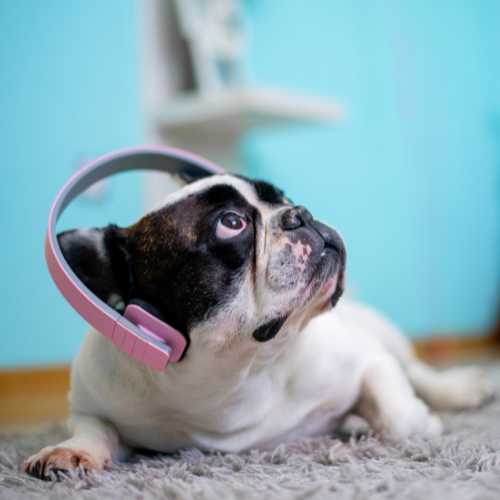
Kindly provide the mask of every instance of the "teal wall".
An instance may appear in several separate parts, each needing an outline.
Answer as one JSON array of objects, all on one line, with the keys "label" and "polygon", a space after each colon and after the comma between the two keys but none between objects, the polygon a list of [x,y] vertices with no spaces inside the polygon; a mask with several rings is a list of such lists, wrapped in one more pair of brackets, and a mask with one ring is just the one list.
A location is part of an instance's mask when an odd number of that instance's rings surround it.
[{"label": "teal wall", "polygon": [[414,336],[437,332],[465,334],[490,327],[496,310],[500,280],[500,2],[493,0],[474,2],[464,0],[354,1],[246,0],[247,20],[251,32],[249,70],[254,84],[279,86],[334,98],[344,106],[348,116],[336,126],[308,127],[253,135],[244,146],[250,171],[282,185],[294,200],[303,202],[322,218],[339,228],[347,240],[349,255],[349,282],[352,294],[381,308]]},{"label": "teal wall", "polygon": [[[76,353],[86,326],[58,294],[46,271],[43,255],[43,242],[49,208],[58,189],[82,160],[116,148],[143,142],[143,133],[140,80],[142,69],[139,57],[141,51],[137,4],[131,0],[43,0],[0,1],[0,142],[2,150],[0,194],[0,222],[3,241],[0,250],[1,273],[0,296],[1,323],[0,366],[39,364],[68,361]],[[78,200],[61,226],[88,226],[112,221],[128,223],[140,213],[142,181],[135,175],[113,180],[103,200],[98,201]]]},{"label": "teal wall", "polygon": [[[250,38],[248,66],[253,84],[279,86],[334,98],[345,106],[348,116],[336,126],[299,128],[252,134],[242,149],[250,171],[284,186],[291,196],[340,229],[349,245],[349,283],[354,295],[381,308],[414,335],[441,332],[466,333],[488,327],[492,320],[498,294],[500,268],[500,29],[500,1],[354,1],[245,0]],[[1,268],[0,307],[2,315],[0,367],[69,361],[76,352],[87,327],[57,292],[46,271],[42,246],[49,206],[58,188],[85,157],[92,157],[111,149],[143,142],[140,4],[130,0],[20,0],[0,3],[0,144],[4,154],[0,187]],[[112,221],[126,225],[140,214],[142,179],[131,175],[113,180],[103,200],[77,200],[61,227],[100,225]]]}]

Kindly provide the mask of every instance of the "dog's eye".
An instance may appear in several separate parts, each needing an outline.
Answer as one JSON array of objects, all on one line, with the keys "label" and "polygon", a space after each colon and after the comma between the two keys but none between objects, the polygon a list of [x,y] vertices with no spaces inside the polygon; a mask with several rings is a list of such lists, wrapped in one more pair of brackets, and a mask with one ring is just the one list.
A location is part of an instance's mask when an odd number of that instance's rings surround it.
[{"label": "dog's eye", "polygon": [[233,212],[228,212],[222,216],[219,220],[217,224],[216,231],[216,236],[221,239],[226,239],[234,237],[242,232],[246,228],[247,224],[245,218]]}]

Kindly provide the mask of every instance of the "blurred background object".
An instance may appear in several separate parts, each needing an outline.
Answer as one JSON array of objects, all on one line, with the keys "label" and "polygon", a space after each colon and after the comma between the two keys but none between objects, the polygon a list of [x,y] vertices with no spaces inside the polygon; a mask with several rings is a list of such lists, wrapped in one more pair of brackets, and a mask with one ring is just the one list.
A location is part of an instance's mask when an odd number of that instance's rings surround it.
[{"label": "blurred background object", "polygon": [[[242,59],[243,51],[243,17],[242,6],[238,0],[175,0],[175,7],[177,15],[175,20],[179,26],[183,41],[187,42],[189,49],[189,69],[195,80],[192,85],[201,92],[210,93],[220,91],[224,88],[240,84],[242,80],[243,63]],[[162,16],[163,11],[159,10],[160,3],[152,4],[155,11],[154,16],[164,23]]]},{"label": "blurred background object", "polygon": [[[299,95],[283,89],[284,82],[270,88],[248,79],[248,44],[244,19],[244,3],[237,0],[182,0],[176,1],[150,0],[144,3],[145,111],[147,137],[150,142],[170,144],[193,151],[223,166],[229,171],[241,173],[248,172],[246,158],[241,149],[242,142],[252,130],[266,130],[300,124],[323,124],[337,121],[342,113],[340,106],[331,99],[323,99],[309,95]],[[147,175],[146,209],[155,208],[173,187],[165,175],[154,173]]]},{"label": "blurred background object", "polygon": [[[36,1],[0,2],[2,143],[1,225],[5,241],[1,248],[2,343],[0,349],[0,368],[70,363],[81,343],[86,326],[58,293],[45,270],[43,240],[49,207],[59,187],[83,160],[117,148],[153,141],[193,149],[231,170],[267,179],[283,187],[289,196],[344,233],[349,253],[349,285],[352,295],[381,309],[416,339],[450,335],[476,339],[492,330],[497,315],[500,274],[500,34],[500,1],[469,2],[464,0],[387,2],[351,1],[178,0]],[[130,223],[159,201],[171,187],[162,176],[129,174],[115,178],[75,203],[61,228]]]}]

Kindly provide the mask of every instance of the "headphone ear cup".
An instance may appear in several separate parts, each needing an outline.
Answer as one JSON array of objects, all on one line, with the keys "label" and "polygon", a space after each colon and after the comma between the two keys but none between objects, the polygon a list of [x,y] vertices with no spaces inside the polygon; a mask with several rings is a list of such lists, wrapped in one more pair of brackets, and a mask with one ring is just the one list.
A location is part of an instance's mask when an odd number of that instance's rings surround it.
[{"label": "headphone ear cup", "polygon": [[145,310],[145,311],[159,319],[160,321],[164,321],[162,316],[160,312],[154,306],[147,302],[140,299],[133,299],[129,301],[128,305],[136,305]]},{"label": "headphone ear cup", "polygon": [[158,341],[162,344],[166,344],[170,349],[170,362],[178,362],[183,358],[188,346],[188,339],[180,332],[162,320],[161,316],[155,307],[146,302],[139,299],[133,299],[127,306],[123,316],[148,336],[152,338],[154,342]]}]

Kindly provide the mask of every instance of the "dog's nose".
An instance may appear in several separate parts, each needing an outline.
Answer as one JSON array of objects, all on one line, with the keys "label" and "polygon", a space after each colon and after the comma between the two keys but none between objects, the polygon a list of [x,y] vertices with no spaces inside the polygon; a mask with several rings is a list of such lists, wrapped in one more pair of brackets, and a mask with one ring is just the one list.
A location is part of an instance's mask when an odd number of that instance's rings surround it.
[{"label": "dog's nose", "polygon": [[281,225],[282,229],[287,230],[293,230],[298,228],[313,220],[313,218],[309,211],[303,206],[297,206],[291,208],[283,213],[281,220]]},{"label": "dog's nose", "polygon": [[304,206],[295,206],[285,211],[281,217],[281,226],[283,230],[294,230],[304,226],[314,230],[322,239],[327,247],[333,248],[341,257],[345,257],[345,248],[343,240],[335,230],[328,226],[314,219],[310,212]]}]

